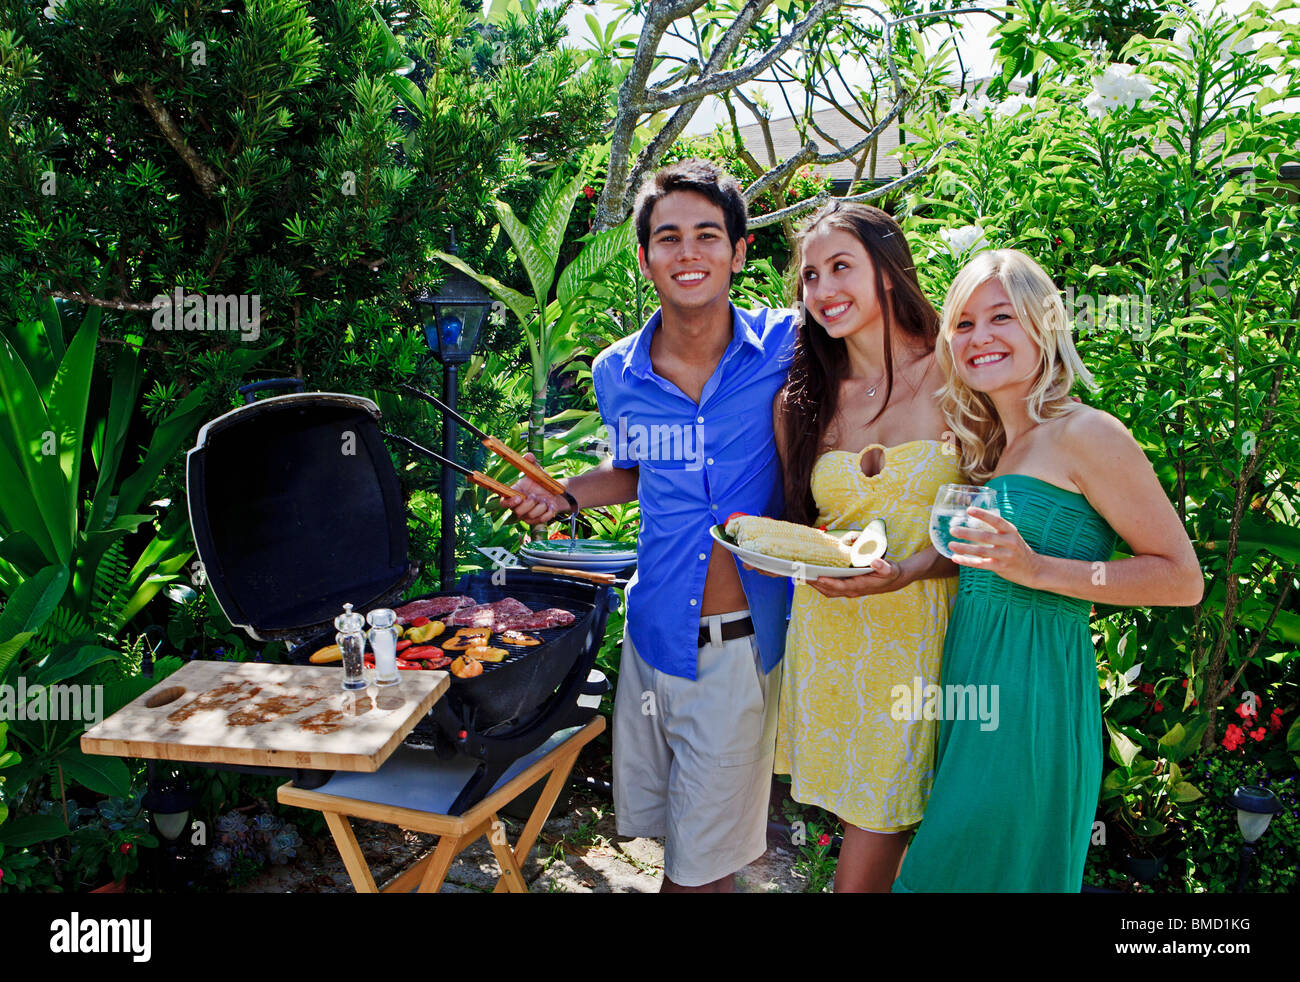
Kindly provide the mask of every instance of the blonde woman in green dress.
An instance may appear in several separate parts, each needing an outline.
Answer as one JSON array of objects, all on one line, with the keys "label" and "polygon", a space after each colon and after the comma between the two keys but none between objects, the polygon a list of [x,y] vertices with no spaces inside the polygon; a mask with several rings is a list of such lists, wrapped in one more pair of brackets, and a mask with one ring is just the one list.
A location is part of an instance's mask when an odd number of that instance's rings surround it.
[{"label": "blonde woman in green dress", "polygon": [[[956,276],[946,296],[936,354],[945,378],[941,401],[972,482],[996,489],[999,511],[967,510],[993,529],[960,528],[951,549],[962,573],[943,652],[943,691],[995,692],[999,715],[992,727],[979,718],[941,720],[936,774],[926,812],[893,886],[897,892],[1079,891],[1100,787],[1103,743],[1094,649],[1089,628],[1090,606],[1188,606],[1202,599],[1203,578],[1189,538],[1138,444],[1117,418],[1070,398],[1073,382],[1092,380],[1076,354],[1059,292],[1041,266],[1019,250],[981,253]],[[1111,560],[1117,537],[1127,543],[1131,558]]]}]

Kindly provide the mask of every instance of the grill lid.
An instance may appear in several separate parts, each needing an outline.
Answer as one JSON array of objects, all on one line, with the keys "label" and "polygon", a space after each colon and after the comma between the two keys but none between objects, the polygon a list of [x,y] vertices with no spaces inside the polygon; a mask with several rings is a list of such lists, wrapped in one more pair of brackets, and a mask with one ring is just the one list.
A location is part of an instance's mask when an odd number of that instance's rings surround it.
[{"label": "grill lid", "polygon": [[187,457],[187,483],[190,520],[200,561],[218,603],[230,622],[260,641],[298,637],[329,627],[346,602],[361,611],[391,604],[415,578],[409,562],[404,505],[396,472],[377,425],[381,412],[372,400],[340,393],[302,393],[267,398],[231,411],[204,425]]}]

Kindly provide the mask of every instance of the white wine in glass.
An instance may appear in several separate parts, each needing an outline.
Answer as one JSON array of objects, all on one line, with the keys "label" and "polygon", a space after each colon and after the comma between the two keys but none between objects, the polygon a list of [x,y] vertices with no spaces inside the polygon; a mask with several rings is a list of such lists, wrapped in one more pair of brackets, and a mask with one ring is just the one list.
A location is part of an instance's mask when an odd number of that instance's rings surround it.
[{"label": "white wine in glass", "polygon": [[967,541],[950,534],[953,528],[966,528],[993,531],[992,526],[967,514],[967,507],[977,507],[999,514],[996,491],[992,488],[949,484],[940,487],[931,512],[929,530],[931,539],[937,550],[947,558],[952,558],[951,542]]}]

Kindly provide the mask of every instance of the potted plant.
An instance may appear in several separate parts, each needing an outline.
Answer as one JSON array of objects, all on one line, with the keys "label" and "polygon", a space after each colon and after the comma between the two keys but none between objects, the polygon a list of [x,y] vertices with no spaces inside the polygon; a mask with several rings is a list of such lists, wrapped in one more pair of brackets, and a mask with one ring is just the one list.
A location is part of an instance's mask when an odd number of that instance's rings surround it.
[{"label": "potted plant", "polygon": [[1203,797],[1201,792],[1184,778],[1178,763],[1199,742],[1200,732],[1189,733],[1178,723],[1157,741],[1158,756],[1153,760],[1143,755],[1139,747],[1118,728],[1108,723],[1111,758],[1117,766],[1106,775],[1102,785],[1101,802],[1119,829],[1125,863],[1131,875],[1142,883],[1155,879],[1169,857],[1172,844],[1180,839],[1183,807]]},{"label": "potted plant", "polygon": [[124,892],[126,877],[138,869],[141,847],[157,847],[158,841],[149,831],[148,822],[141,809],[141,795],[137,793],[128,799],[110,798],[100,802],[97,807],[98,817],[79,825],[72,831],[72,852],[70,865],[82,883],[95,883],[102,874],[102,869],[107,866],[111,881],[95,888],[89,892]]}]

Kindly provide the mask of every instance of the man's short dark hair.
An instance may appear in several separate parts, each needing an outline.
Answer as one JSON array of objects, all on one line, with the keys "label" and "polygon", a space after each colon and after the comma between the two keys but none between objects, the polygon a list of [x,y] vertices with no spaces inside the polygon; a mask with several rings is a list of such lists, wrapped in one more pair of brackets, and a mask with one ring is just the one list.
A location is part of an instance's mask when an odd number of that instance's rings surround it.
[{"label": "man's short dark hair", "polygon": [[668,194],[677,191],[691,191],[703,196],[723,211],[729,239],[733,252],[737,242],[746,237],[747,221],[747,210],[741,189],[736,179],[708,160],[686,159],[661,169],[646,179],[638,192],[634,206],[634,219],[639,246],[648,250],[650,235],[650,220],[654,206]]}]

